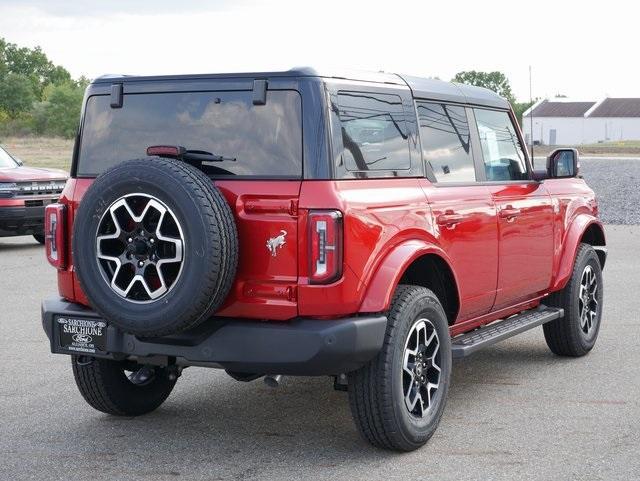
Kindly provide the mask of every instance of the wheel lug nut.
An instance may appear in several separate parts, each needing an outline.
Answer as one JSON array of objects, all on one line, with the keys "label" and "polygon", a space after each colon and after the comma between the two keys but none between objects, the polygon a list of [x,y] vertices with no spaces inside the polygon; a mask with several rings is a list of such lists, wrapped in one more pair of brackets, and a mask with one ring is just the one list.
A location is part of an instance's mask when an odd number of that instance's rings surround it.
[{"label": "wheel lug nut", "polygon": [[143,261],[139,261],[138,264],[139,267],[143,267],[144,266],[144,262]]},{"label": "wheel lug nut", "polygon": [[133,240],[130,236],[127,240],[127,242],[131,243]]},{"label": "wheel lug nut", "polygon": [[152,238],[150,240],[151,245],[152,244],[156,241]]}]

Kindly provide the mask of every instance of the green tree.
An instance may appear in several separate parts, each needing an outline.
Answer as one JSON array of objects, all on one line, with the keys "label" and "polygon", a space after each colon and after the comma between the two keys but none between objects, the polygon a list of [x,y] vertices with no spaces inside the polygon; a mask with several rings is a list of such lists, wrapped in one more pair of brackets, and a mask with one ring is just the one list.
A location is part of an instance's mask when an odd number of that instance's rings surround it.
[{"label": "green tree", "polygon": [[463,71],[456,74],[452,80],[454,82],[477,86],[487,88],[497,93],[508,100],[512,105],[515,101],[515,98],[512,92],[510,84],[507,78],[503,73],[498,71],[486,72],[471,70],[473,71]]},{"label": "green tree", "polygon": [[6,112],[10,117],[15,118],[18,114],[30,110],[33,104],[36,99],[32,89],[32,85],[30,81],[26,76],[10,72],[0,78],[0,110]]},{"label": "green tree", "polygon": [[8,68],[6,64],[5,57],[6,41],[2,38],[0,36],[0,79],[4,77],[8,71]]},{"label": "green tree", "polygon": [[536,100],[532,101],[522,102],[516,102],[512,104],[513,110],[519,124],[522,128],[522,117],[524,112],[535,103]]},{"label": "green tree", "polygon": [[54,65],[47,57],[40,47],[36,47],[32,49],[25,47],[18,47],[16,44],[8,43],[2,39],[2,45],[0,48],[0,62],[4,63],[8,71],[24,76],[31,81],[34,95],[39,99],[41,98],[45,87],[50,84],[57,84],[70,81],[71,77],[68,71],[62,67]]},{"label": "green tree", "polygon": [[44,94],[45,100],[35,105],[33,110],[34,124],[36,132],[65,137],[70,138],[74,136],[76,132],[84,91],[84,87],[77,82],[69,81],[64,83],[56,85],[51,85],[46,88]]},{"label": "green tree", "polygon": [[75,132],[84,90],[89,81],[83,77],[75,81],[64,67],[53,64],[40,47],[30,48],[20,47],[0,37],[0,131],[7,135],[21,135],[35,132],[41,134],[56,135],[68,137],[73,136]]}]

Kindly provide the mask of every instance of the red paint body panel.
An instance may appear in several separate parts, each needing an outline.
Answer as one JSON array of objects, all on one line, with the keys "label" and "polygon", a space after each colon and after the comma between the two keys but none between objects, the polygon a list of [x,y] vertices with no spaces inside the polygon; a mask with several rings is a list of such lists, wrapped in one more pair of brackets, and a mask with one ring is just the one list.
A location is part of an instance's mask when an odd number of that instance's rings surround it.
[{"label": "red paint body panel", "polygon": [[[223,306],[217,314],[221,316],[282,320],[290,319],[297,316],[296,290],[298,277],[298,213],[297,204],[301,181],[233,181],[219,181],[215,183],[222,192],[229,203],[234,209],[238,234],[240,256],[236,279],[231,292]],[[286,231],[286,242],[278,251],[277,256],[272,256],[265,243],[268,239],[279,235],[282,231]]]},{"label": "red paint body panel", "polygon": [[[393,291],[389,289],[389,286],[396,286],[399,282],[404,272],[415,260],[424,255],[437,255],[444,259],[450,267],[451,263],[446,254],[440,247],[424,241],[414,240],[409,240],[397,246],[383,261],[379,267],[370,283],[366,296],[361,306],[361,312],[378,312],[387,309],[392,299]],[[459,279],[456,279],[456,285],[460,285]]]},{"label": "red paint body panel", "polygon": [[[365,181],[353,180],[304,182],[301,190],[300,209],[338,209],[344,214],[344,274],[341,280],[328,286],[309,285],[306,276],[306,262],[301,262],[301,274],[299,290],[299,309],[301,315],[311,316],[332,314],[338,317],[361,311],[366,289],[385,257],[406,240],[421,239],[426,241],[433,240],[430,211],[417,179],[369,179]],[[306,242],[300,242],[301,257],[306,254]]]},{"label": "red paint body panel", "polygon": [[457,318],[466,319],[487,313],[492,308],[495,299],[498,271],[498,231],[496,217],[496,209],[489,189],[484,185],[462,186],[431,185],[427,180],[422,182],[431,208],[436,231],[437,241],[450,260],[450,265],[457,276],[461,307]]},{"label": "red paint body panel", "polygon": [[556,228],[554,239],[554,254],[552,291],[558,290],[564,287],[568,281],[573,267],[573,260],[581,238],[588,227],[593,224],[597,225],[604,237],[604,229],[598,217],[598,206],[594,193],[582,179],[552,179],[544,182],[553,200],[556,216],[554,224]]},{"label": "red paint body panel", "polygon": [[[240,257],[236,282],[218,315],[223,316],[283,321],[299,316],[326,318],[339,318],[357,313],[380,312],[388,308],[394,291],[406,268],[416,259],[425,254],[438,255],[452,268],[461,307],[450,332],[457,334],[537,305],[543,296],[563,286],[571,269],[577,243],[588,225],[597,221],[597,209],[593,193],[580,178],[498,185],[436,186],[421,178],[326,181],[287,181],[227,180],[215,182],[235,212],[240,244]],[[307,215],[310,209],[339,210],[343,215],[344,245],[342,277],[330,285],[314,285],[309,282]],[[59,273],[59,293],[67,299],[86,304],[86,298],[75,278],[70,248],[72,221],[80,201],[91,183],[90,179],[71,179],[60,200],[68,206],[69,217],[67,239],[69,266]],[[273,257],[265,244],[268,239],[278,235],[286,230],[286,242]],[[512,219],[500,212],[504,210],[516,216]]]},{"label": "red paint body panel", "polygon": [[37,168],[25,166],[20,166],[13,168],[0,168],[0,182],[17,182],[40,181],[45,181],[67,179],[67,173],[61,170],[53,169]]},{"label": "red paint body panel", "polygon": [[552,277],[554,220],[551,198],[544,183],[532,182],[524,182],[489,187],[497,210],[499,243],[498,284],[493,310],[505,308],[542,294],[548,289]]}]

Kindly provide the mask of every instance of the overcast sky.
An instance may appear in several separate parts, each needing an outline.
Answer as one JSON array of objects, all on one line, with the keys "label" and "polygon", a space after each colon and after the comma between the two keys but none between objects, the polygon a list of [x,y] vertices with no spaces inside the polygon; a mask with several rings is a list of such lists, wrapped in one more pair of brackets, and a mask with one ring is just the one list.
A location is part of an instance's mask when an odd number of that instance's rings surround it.
[{"label": "overcast sky", "polygon": [[11,42],[30,47],[40,45],[55,63],[63,65],[75,76],[93,77],[106,73],[148,74],[195,73],[288,69],[300,65],[398,72],[422,76],[436,76],[448,81],[459,70],[500,70],[507,75],[519,100],[529,99],[529,64],[533,69],[533,97],[547,97],[559,93],[578,99],[596,99],[603,96],[640,96],[640,67],[637,57],[639,18],[635,2],[614,0],[594,2],[532,1],[418,1],[290,0],[261,2],[257,0],[119,0],[104,1],[40,0],[0,0],[0,36]]}]

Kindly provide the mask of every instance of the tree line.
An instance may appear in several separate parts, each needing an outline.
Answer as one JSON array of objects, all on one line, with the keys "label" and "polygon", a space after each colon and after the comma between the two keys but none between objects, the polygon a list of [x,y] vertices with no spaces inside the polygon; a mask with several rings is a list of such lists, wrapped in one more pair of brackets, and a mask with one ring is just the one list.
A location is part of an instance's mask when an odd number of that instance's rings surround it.
[{"label": "tree line", "polygon": [[87,78],[74,79],[64,67],[53,64],[39,46],[32,49],[18,46],[0,37],[0,135],[44,135],[72,138],[76,131],[85,87],[89,83]]},{"label": "tree line", "polygon": [[[89,81],[85,76],[75,80],[64,67],[53,64],[39,46],[32,49],[9,43],[0,37],[0,136],[15,135],[42,135],[72,138],[76,132],[84,91]],[[532,104],[528,102],[517,102],[513,94],[507,77],[501,72],[462,71],[455,75],[452,81],[489,88],[509,100],[520,123],[523,112]]]},{"label": "tree line", "polygon": [[508,100],[511,104],[518,122],[521,123],[523,114],[533,103],[534,101],[518,102],[513,93],[509,82],[507,78],[503,73],[498,71],[486,72],[472,70],[457,73],[451,81],[471,85],[487,88],[497,93]]}]

